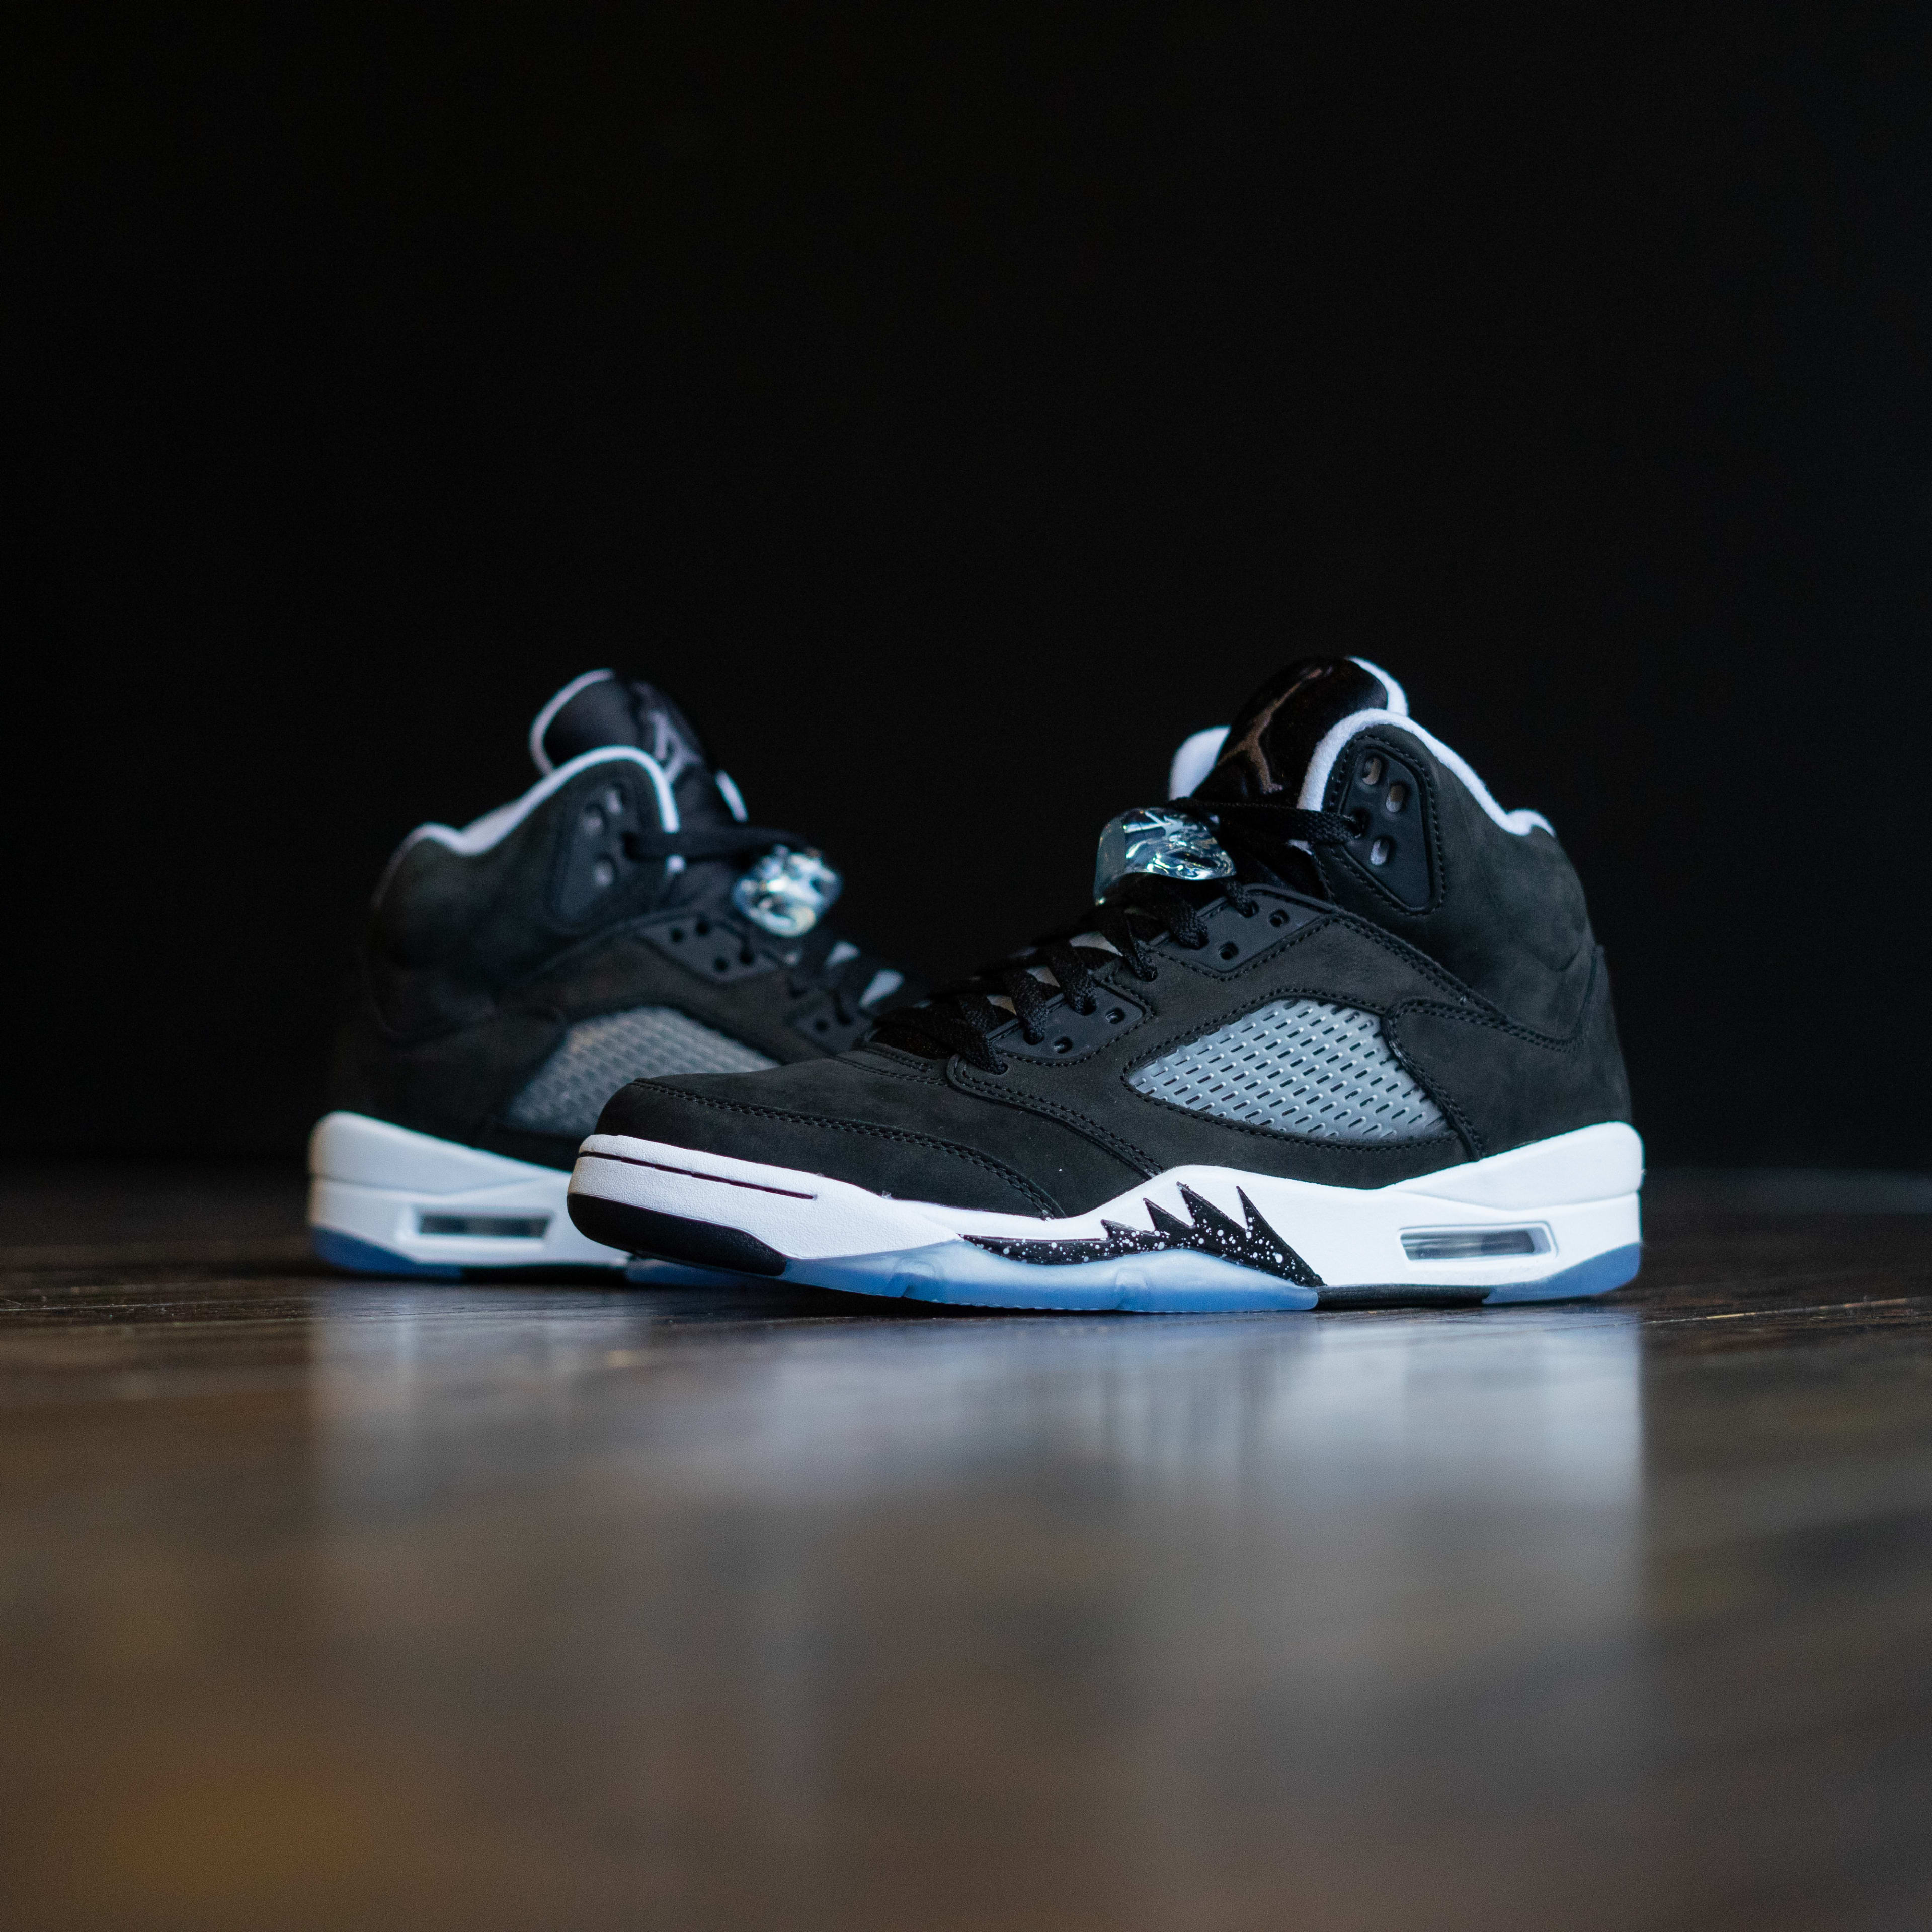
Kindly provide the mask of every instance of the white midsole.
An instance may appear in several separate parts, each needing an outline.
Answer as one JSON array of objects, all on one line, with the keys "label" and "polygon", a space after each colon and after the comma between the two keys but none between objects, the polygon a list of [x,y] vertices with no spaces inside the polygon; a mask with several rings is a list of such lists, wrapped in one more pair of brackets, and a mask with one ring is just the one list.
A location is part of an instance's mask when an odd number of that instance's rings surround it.
[{"label": "white midsole", "polygon": [[[1241,1225],[1241,1194],[1328,1286],[1506,1284],[1543,1278],[1575,1263],[1640,1240],[1642,1143],[1629,1126],[1604,1123],[1376,1190],[1348,1189],[1205,1165],[1172,1168],[1088,1213],[1058,1219],[998,1214],[895,1198],[824,1176],[628,1136],[594,1134],[583,1142],[569,1191],[742,1230],[784,1255],[800,1261],[892,1252],[976,1234],[1031,1240],[1099,1240],[1108,1221],[1139,1231],[1153,1227],[1150,1205],[1191,1222],[1184,1186]],[[1414,1251],[1430,1234],[1528,1230],[1532,1252],[1418,1259]]]},{"label": "white midsole", "polygon": [[[354,1113],[336,1111],[322,1118],[309,1142],[309,1224],[340,1233],[424,1264],[468,1267],[626,1266],[626,1254],[587,1239],[571,1223],[567,1209],[568,1174],[560,1170],[510,1159]],[[424,1216],[544,1223],[541,1234],[451,1234],[424,1232]]]}]

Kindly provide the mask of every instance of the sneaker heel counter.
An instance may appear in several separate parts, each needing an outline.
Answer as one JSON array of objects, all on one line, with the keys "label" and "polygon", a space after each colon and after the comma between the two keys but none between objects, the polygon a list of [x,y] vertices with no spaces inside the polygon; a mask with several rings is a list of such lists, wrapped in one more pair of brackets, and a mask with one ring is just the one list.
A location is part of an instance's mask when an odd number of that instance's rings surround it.
[{"label": "sneaker heel counter", "polygon": [[[1318,860],[1324,884],[1338,904],[1412,944],[1512,1019],[1544,1034],[1568,1034],[1576,1023],[1586,992],[1595,945],[1580,877],[1548,824],[1533,813],[1504,813],[1454,754],[1396,724],[1371,726],[1342,749],[1330,778],[1325,803],[1334,812],[1360,802],[1363,768],[1382,765],[1414,782],[1396,814],[1383,811],[1354,844],[1322,854]],[[1394,876],[1405,854],[1426,848],[1426,886]],[[1399,829],[1393,856],[1378,871],[1376,852],[1383,818]]]},{"label": "sneaker heel counter", "polygon": [[1630,1120],[1630,1090],[1611,1005],[1608,971],[1601,948],[1591,946],[1583,999],[1570,1026],[1563,1034],[1545,1033],[1471,1006],[1430,1000],[1400,1006],[1384,1020],[1384,1031],[1400,1057],[1456,1125],[1473,1158],[1480,1158],[1580,1128]]},{"label": "sneaker heel counter", "polygon": [[416,836],[392,860],[365,918],[345,980],[324,1087],[327,1108],[395,1122],[421,1132],[462,1136],[474,1131],[476,1107],[449,1092],[451,1044],[497,1016],[500,972],[494,957],[506,950],[494,928],[514,921],[519,881],[501,848],[474,856],[451,849],[432,837]]}]

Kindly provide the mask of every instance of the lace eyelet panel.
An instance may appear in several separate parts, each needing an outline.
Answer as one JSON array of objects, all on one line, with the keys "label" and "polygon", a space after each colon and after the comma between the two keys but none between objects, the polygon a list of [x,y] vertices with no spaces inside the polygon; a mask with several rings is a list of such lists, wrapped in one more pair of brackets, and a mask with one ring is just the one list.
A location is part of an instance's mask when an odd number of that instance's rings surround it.
[{"label": "lace eyelet panel", "polygon": [[1127,1084],[1140,1094],[1217,1118],[1316,1139],[1353,1142],[1395,1142],[1426,1138],[1446,1130],[1442,1113],[1391,1052],[1375,1016],[1360,1010],[1304,1000],[1278,1001],[1132,1072]]}]

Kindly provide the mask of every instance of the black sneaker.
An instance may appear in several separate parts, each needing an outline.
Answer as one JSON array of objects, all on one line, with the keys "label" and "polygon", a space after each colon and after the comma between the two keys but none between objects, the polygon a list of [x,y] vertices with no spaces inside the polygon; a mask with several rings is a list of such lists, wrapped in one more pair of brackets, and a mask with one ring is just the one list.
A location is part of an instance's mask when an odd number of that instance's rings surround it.
[{"label": "black sneaker", "polygon": [[652,686],[598,670],[574,680],[543,708],[530,734],[540,781],[521,797],[460,830],[426,824],[405,840],[380,882],[333,1060],[328,1112],[311,1135],[310,1222],[320,1256],[355,1272],[454,1274],[482,1268],[626,1267],[628,1256],[578,1232],[565,1211],[568,1173],[609,1095],[638,1076],[746,1071],[826,1057],[854,1044],[891,1000],[914,996],[901,974],[836,933],[822,916],[841,885],[819,854],[791,833],[752,825],[730,777],[711,768],[692,728]]},{"label": "black sneaker", "polygon": [[865,1293],[988,1306],[1177,1312],[1391,1301],[1522,1301],[1602,1293],[1637,1271],[1641,1161],[1604,968],[1575,873],[1543,818],[1501,810],[1465,762],[1413,722],[1394,680],[1359,659],[1311,658],[1291,666],[1248,702],[1192,799],[1121,815],[1102,834],[1096,908],[1058,938],[882,1022],[872,1040],[835,1059],[764,1073],[639,1082],[611,1100],[575,1168],[569,1208],[590,1238],[638,1252]]}]

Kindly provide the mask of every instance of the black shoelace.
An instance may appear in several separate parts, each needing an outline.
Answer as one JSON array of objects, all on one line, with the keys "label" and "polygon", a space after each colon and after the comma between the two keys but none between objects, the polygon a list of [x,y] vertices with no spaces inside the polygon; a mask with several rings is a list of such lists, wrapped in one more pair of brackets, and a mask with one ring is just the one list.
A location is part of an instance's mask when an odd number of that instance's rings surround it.
[{"label": "black shoelace", "polygon": [[[839,1026],[849,1028],[866,1016],[862,996],[886,964],[877,956],[856,947],[834,964],[830,956],[842,945],[851,946],[823,918],[809,932],[794,942],[756,928],[758,943],[778,952],[786,964],[790,992],[796,998],[820,989],[830,993]],[[784,830],[736,823],[682,827],[676,832],[632,832],[624,836],[625,852],[634,860],[648,862],[679,856],[688,864],[728,860],[738,862],[740,871],[772,848],[782,845],[794,852],[812,850],[810,842]],[[748,951],[750,942],[742,930],[749,925],[734,907],[728,920],[722,911],[693,914],[694,928],[701,934],[720,920],[741,932],[740,945]]]},{"label": "black shoelace", "polygon": [[[1216,805],[1183,800],[1163,808],[1207,824],[1238,868],[1234,878],[1187,884],[1142,874],[1130,878],[1076,925],[880,1021],[877,1038],[928,1058],[957,1054],[985,1071],[1005,1072],[989,1036],[1017,1019],[1026,1042],[1036,1046],[1046,1037],[1040,1022],[1054,999],[1062,997],[1078,1014],[1091,1014],[1103,992],[1092,974],[1116,957],[1136,979],[1151,980],[1157,969],[1146,949],[1164,938],[1193,951],[1210,943],[1198,908],[1214,896],[1225,896],[1240,916],[1252,917],[1261,910],[1249,886],[1255,876],[1276,879],[1280,847],[1293,840],[1313,846],[1338,844],[1360,836],[1366,826],[1366,813],[1343,815],[1256,801]],[[1104,946],[1076,944],[1091,935]]]}]

